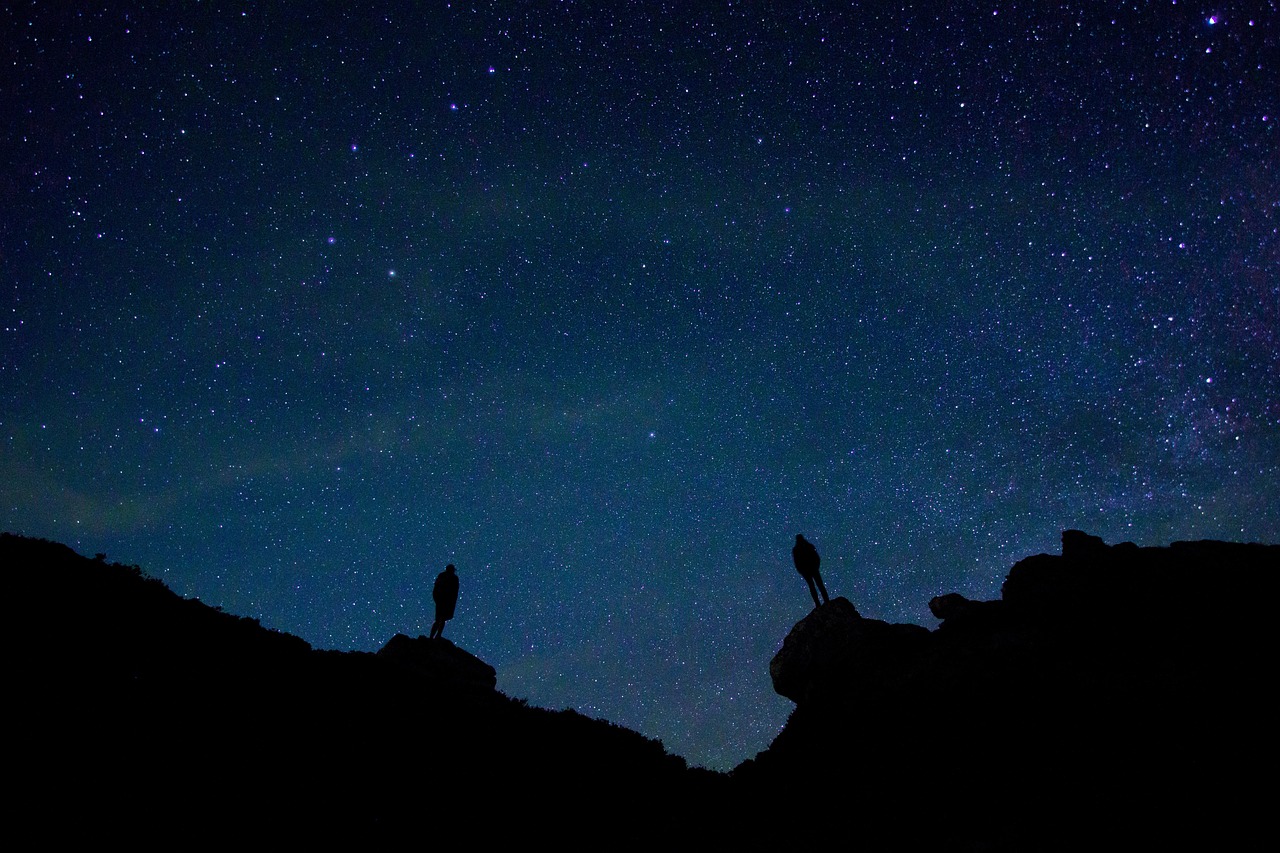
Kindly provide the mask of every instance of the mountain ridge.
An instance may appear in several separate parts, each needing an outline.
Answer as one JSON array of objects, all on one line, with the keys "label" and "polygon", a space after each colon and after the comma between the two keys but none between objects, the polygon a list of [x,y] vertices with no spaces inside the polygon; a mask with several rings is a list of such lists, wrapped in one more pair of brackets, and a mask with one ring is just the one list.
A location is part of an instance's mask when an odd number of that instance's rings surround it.
[{"label": "mountain ridge", "polygon": [[[420,831],[424,812],[448,813],[461,823],[482,822],[495,804],[508,818],[527,819],[566,800],[593,804],[602,816],[617,813],[619,793],[638,786],[684,792],[723,780],[666,753],[660,741],[575,712],[538,709],[496,691],[491,680],[455,677],[460,659],[474,673],[478,660],[447,642],[396,637],[379,653],[315,650],[305,641],[179,596],[135,567],[87,558],[57,543],[0,533],[0,564],[6,565],[9,600],[28,604],[20,619],[9,623],[15,694],[22,697],[19,730],[29,734],[18,753],[17,774],[26,780],[21,806],[28,814],[59,813],[70,797],[83,817],[70,826],[133,834],[139,825],[160,836],[181,832],[190,824],[220,826],[220,834],[327,839],[334,834],[389,842]],[[46,634],[35,644],[18,641],[43,629]],[[69,827],[65,820],[47,815],[50,825]]]},{"label": "mountain ridge", "polygon": [[1109,546],[1096,536],[1065,530],[1062,555],[1034,554],[1012,566],[997,601],[970,601],[955,593],[934,597],[929,606],[942,622],[934,631],[862,618],[850,602],[838,599],[817,609],[794,627],[770,666],[776,690],[798,705],[770,748],[734,771],[764,788],[778,778],[825,778],[834,767],[845,770],[840,791],[826,790],[814,798],[830,809],[854,801],[884,822],[920,826],[925,814],[931,827],[920,832],[934,845],[981,842],[1015,850],[1096,845],[1101,838],[1148,845],[1247,843],[1265,828],[1264,790],[1253,781],[1273,772],[1276,758],[1267,672],[1275,670],[1275,633],[1268,620],[1248,608],[1275,600],[1280,588],[1280,546],[1209,541],[1177,542],[1167,547]]},{"label": "mountain ridge", "polygon": [[1280,546],[1196,541],[1149,549],[1066,531],[1061,555],[1031,556],[1012,566],[998,601],[971,601],[953,592],[932,599],[937,629],[867,620],[846,599],[836,599],[800,619],[769,666],[776,690],[798,704],[770,747],[725,774],[694,768],[644,735],[575,713],[534,708],[495,690],[492,667],[448,642],[396,635],[377,653],[315,650],[306,641],[177,595],[137,567],[86,558],[58,543],[0,533],[0,558],[15,618],[8,621],[12,680],[19,702],[19,810],[69,834],[179,836],[197,826],[222,838],[351,839],[390,844],[423,833],[423,821],[441,820],[512,838],[736,839],[744,843],[846,837],[897,849],[1064,849],[1105,837],[1165,843],[1247,837],[1266,813],[1262,791],[1244,780],[1274,765],[1265,675],[1274,664],[1274,633],[1264,618],[1240,618],[1241,607],[1276,600]]}]

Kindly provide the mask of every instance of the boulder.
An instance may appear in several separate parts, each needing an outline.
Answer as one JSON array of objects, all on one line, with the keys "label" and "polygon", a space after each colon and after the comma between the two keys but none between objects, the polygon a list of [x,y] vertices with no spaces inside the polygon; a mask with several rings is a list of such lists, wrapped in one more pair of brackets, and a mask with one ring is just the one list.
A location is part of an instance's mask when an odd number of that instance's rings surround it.
[{"label": "boulder", "polygon": [[974,603],[961,594],[955,592],[933,597],[928,604],[929,608],[935,617],[944,621],[961,615],[972,608]]},{"label": "boulder", "polygon": [[1079,530],[1070,529],[1062,532],[1062,556],[1066,559],[1072,560],[1091,559],[1106,555],[1109,549],[1102,537],[1091,535]]},{"label": "boulder", "polygon": [[396,634],[384,647],[377,652],[377,656],[418,673],[434,681],[453,686],[470,687],[491,690],[496,689],[496,670],[484,661],[443,638],[431,639],[425,636],[413,639],[403,634]]},{"label": "boulder", "polygon": [[784,640],[781,648],[772,659],[769,666],[770,675],[776,692],[799,703],[807,694],[811,685],[825,673],[829,672],[843,650],[850,642],[862,617],[848,599],[839,597],[818,608],[795,624]]},{"label": "boulder", "polygon": [[905,658],[915,656],[928,640],[931,632],[919,625],[893,624],[862,617],[846,598],[837,598],[813,611],[793,627],[770,663],[770,674],[775,691],[801,705],[820,699],[831,689],[859,680],[881,682],[895,678]]}]

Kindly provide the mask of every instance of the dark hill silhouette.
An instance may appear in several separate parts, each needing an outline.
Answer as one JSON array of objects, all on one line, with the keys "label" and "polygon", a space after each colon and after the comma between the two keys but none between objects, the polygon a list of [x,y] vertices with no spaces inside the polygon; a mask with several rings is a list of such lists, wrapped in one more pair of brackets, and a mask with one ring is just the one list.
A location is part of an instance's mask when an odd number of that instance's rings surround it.
[{"label": "dark hill silhouette", "polygon": [[653,740],[601,720],[529,707],[494,690],[493,668],[451,643],[397,635],[377,654],[315,650],[303,640],[177,596],[136,567],[83,558],[61,544],[1,534],[0,552],[6,588],[10,761],[15,837],[145,841],[167,844],[359,841],[366,846],[467,841],[550,841],[576,846],[800,844],[818,839],[874,849],[1007,850],[1239,846],[1268,829],[1271,775],[1276,763],[1270,697],[1276,657],[1268,605],[1276,600],[1280,547],[1207,542],[1177,543],[1166,549],[1111,546],[1069,530],[1060,556],[1038,555],[1014,565],[998,601],[978,602],[950,593],[930,602],[941,623],[936,630],[863,618],[847,599],[834,599],[800,620],[769,667],[776,689],[799,704],[771,747],[726,775],[691,769]]},{"label": "dark hill silhouette", "polygon": [[1276,756],[1272,699],[1276,648],[1270,610],[1280,579],[1280,547],[1212,542],[1178,542],[1167,548],[1112,547],[1079,531],[1065,532],[1062,556],[1036,555],[1013,566],[998,601],[975,602],[952,592],[929,603],[942,622],[936,631],[866,619],[844,598],[823,606],[796,625],[769,667],[776,690],[799,704],[770,748],[735,771],[736,780],[761,796],[781,779],[810,779],[816,815],[859,810],[880,820],[884,838],[934,849],[1117,849],[1122,846],[1225,849],[1267,835]]},{"label": "dark hill silhouette", "polygon": [[662,792],[673,804],[661,823],[677,819],[727,780],[666,753],[661,743],[603,721],[528,706],[495,691],[492,668],[447,641],[397,636],[378,654],[314,650],[304,641],[178,596],[137,568],[83,557],[58,543],[1,534],[0,563],[5,569],[11,697],[19,697],[19,719],[9,723],[20,744],[9,770],[23,783],[11,810],[53,837],[148,839],[182,845],[198,839],[330,840],[344,837],[372,843],[444,842],[451,837],[573,837],[609,825],[636,813],[635,792]]}]

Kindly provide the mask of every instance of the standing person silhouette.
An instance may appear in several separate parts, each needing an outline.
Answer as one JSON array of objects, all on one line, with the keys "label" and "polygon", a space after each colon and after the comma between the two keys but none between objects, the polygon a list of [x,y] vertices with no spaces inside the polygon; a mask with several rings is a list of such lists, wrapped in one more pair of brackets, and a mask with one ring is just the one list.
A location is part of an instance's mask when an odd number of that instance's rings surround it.
[{"label": "standing person silhouette", "polygon": [[435,621],[432,626],[430,634],[430,639],[441,638],[445,622],[453,618],[459,590],[459,581],[454,564],[448,564],[445,571],[437,576],[432,593],[436,611]]},{"label": "standing person silhouette", "polygon": [[[797,571],[806,581],[814,601],[816,609],[822,603],[829,602],[829,597],[819,571],[820,557],[814,545],[804,538],[802,534],[797,534],[795,544],[792,550],[793,560]],[[819,589],[823,597],[820,603],[818,593]]]}]

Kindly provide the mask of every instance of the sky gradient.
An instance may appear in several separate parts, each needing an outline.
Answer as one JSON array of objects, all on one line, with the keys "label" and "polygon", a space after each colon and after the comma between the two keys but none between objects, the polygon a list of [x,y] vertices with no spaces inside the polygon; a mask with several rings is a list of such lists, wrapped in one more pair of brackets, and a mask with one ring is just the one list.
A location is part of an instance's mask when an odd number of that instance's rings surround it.
[{"label": "sky gradient", "polygon": [[1275,3],[1006,4],[438,3],[20,3],[4,7],[0,248],[0,529],[50,538],[145,569],[175,590],[327,648],[377,650],[395,633],[427,634],[435,574],[455,562],[462,594],[445,636],[494,665],[504,693],[633,727],[695,763],[726,770],[769,744],[793,706],[771,691],[767,662],[812,601],[789,556],[798,531],[822,552],[825,585],[870,617],[932,626],[928,598],[949,591],[990,599],[1017,558],[1056,549],[1065,527],[1146,545],[1201,538],[1277,542],[1280,519],[1280,16]]}]

